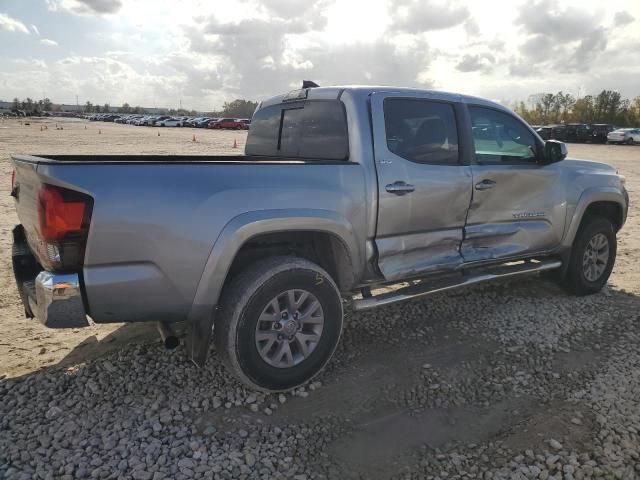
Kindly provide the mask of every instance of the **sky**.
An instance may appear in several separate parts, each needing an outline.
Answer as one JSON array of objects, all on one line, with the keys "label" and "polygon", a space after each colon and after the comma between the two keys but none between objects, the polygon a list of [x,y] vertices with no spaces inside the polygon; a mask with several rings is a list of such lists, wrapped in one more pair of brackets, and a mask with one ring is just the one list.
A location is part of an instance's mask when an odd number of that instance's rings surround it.
[{"label": "sky", "polygon": [[507,103],[526,99],[533,93],[564,91],[579,96],[614,88],[630,99],[640,95],[640,0],[511,0],[223,0],[0,0],[0,99],[49,97],[54,103],[108,103],[114,107],[126,103],[148,107],[185,108],[204,111],[219,109],[224,102],[239,98],[259,100],[300,87],[303,80],[312,80],[321,85],[369,84],[421,87],[476,95]]}]

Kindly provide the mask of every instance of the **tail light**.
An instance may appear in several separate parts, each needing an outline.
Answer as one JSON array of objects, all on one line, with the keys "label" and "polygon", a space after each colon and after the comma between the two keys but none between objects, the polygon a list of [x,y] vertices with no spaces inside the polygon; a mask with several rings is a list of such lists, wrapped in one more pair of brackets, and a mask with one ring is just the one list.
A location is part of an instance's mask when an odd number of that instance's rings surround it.
[{"label": "tail light", "polygon": [[40,188],[38,200],[39,235],[42,249],[38,256],[44,267],[49,270],[56,270],[73,271],[82,268],[93,202],[91,197],[82,193],[60,187],[44,184]]}]

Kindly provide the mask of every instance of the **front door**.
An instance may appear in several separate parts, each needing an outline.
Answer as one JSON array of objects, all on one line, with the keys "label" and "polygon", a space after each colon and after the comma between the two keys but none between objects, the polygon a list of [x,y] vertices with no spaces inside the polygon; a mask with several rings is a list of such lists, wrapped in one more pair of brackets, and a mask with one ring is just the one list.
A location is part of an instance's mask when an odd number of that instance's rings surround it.
[{"label": "front door", "polygon": [[446,94],[434,93],[400,94],[374,93],[371,99],[374,135],[375,162],[378,176],[379,202],[376,240],[379,267],[386,279],[393,280],[435,271],[453,270],[463,264],[460,249],[466,217],[472,193],[471,170],[459,141],[459,133],[464,127],[464,111],[462,105]]},{"label": "front door", "polygon": [[507,112],[487,107],[470,105],[469,110],[475,154],[472,166],[473,184],[473,197],[469,210],[462,251],[465,262],[471,262],[513,258],[548,252],[561,243],[564,228],[566,208],[566,192],[560,176],[559,163],[544,165],[538,161],[542,153],[543,145],[520,119]]}]

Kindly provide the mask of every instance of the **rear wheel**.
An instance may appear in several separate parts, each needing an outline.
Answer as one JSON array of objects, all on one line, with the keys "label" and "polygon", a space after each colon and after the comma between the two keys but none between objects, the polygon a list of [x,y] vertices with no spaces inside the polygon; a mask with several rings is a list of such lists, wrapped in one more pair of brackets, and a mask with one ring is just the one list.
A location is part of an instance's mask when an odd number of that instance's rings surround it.
[{"label": "rear wheel", "polygon": [[633,137],[629,137],[626,142],[628,145],[632,145],[634,144],[634,140]]},{"label": "rear wheel", "polygon": [[293,388],[309,380],[322,370],[331,357],[336,347],[341,333],[343,317],[342,302],[339,290],[327,272],[312,262],[294,257],[279,256],[269,258],[255,263],[238,275],[224,291],[220,301],[221,309],[215,320],[214,332],[216,347],[227,367],[246,384],[252,387],[269,391],[279,391]]},{"label": "rear wheel", "polygon": [[585,219],[578,232],[572,248],[567,272],[563,282],[564,286],[573,293],[579,295],[586,295],[598,292],[604,287],[612,271],[616,256],[617,246],[614,226],[611,221],[603,217],[594,216]]}]

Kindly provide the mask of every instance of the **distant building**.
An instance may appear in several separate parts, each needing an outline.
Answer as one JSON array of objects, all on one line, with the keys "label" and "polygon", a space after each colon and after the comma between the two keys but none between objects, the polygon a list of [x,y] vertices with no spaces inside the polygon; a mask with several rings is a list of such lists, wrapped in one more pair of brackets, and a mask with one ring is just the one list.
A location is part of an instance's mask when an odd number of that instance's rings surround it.
[{"label": "distant building", "polygon": [[1,101],[0,102],[0,112],[10,112],[13,106],[13,102]]},{"label": "distant building", "polygon": [[65,104],[60,104],[59,107],[61,112],[78,113],[76,112],[83,113],[85,109],[85,105]]}]

